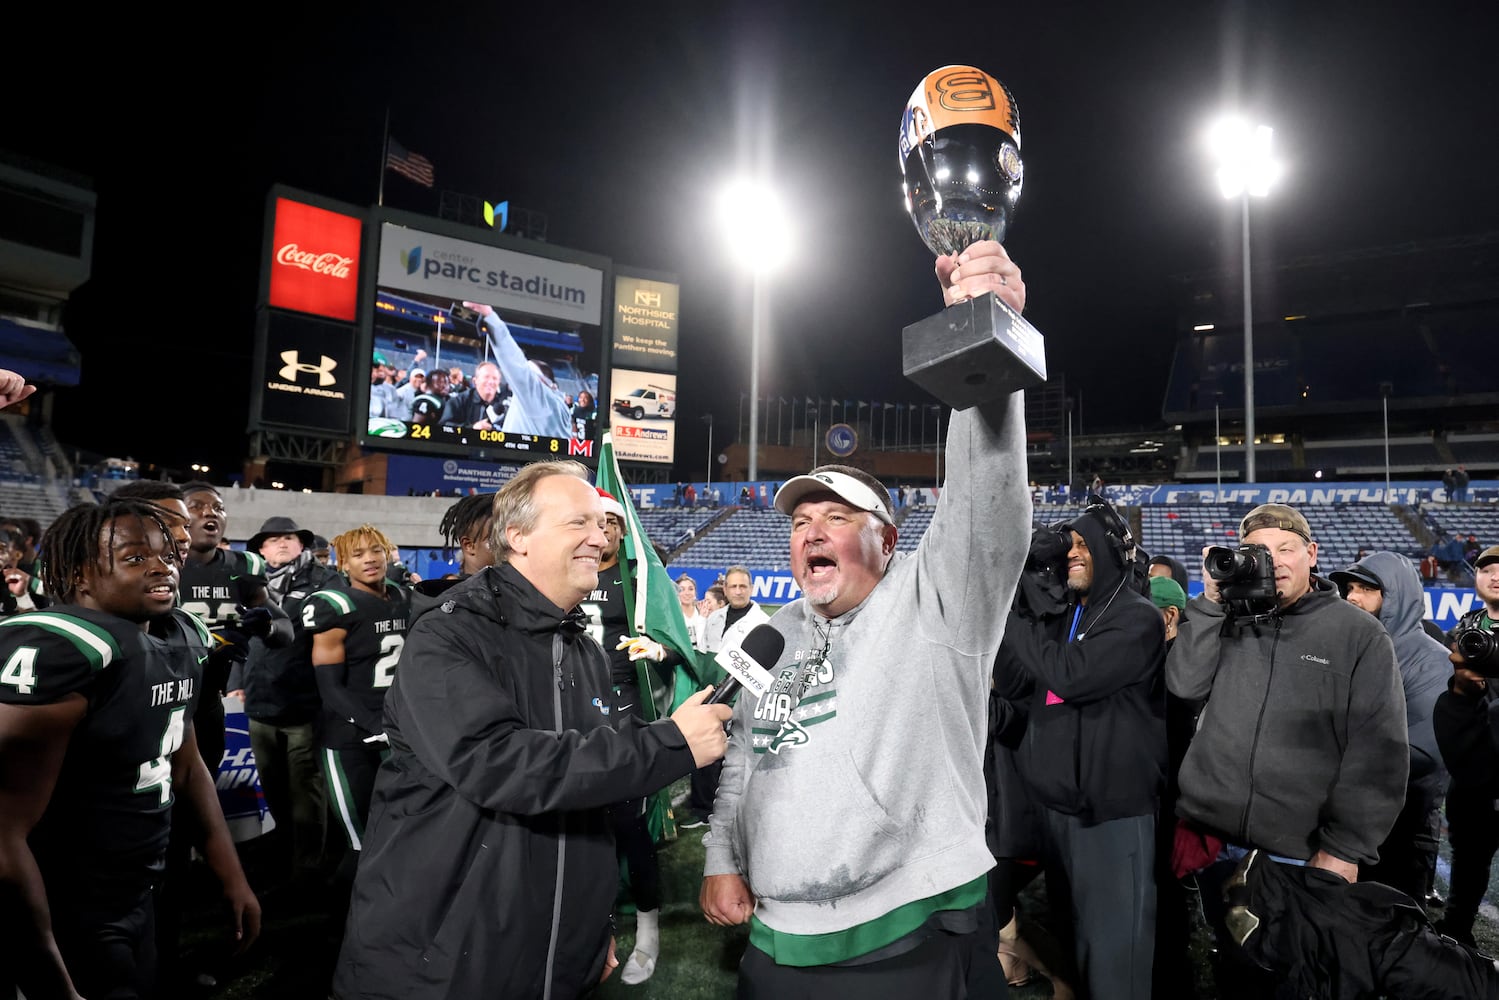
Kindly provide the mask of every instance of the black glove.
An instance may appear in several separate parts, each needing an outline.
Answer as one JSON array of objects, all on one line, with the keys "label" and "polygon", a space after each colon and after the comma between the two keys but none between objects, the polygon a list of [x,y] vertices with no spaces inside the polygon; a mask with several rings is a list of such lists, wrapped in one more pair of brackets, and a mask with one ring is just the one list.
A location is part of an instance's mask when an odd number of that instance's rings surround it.
[{"label": "black glove", "polygon": [[238,630],[248,636],[264,639],[270,635],[273,625],[273,614],[266,606],[248,607],[240,605],[237,609],[239,616],[239,625]]}]

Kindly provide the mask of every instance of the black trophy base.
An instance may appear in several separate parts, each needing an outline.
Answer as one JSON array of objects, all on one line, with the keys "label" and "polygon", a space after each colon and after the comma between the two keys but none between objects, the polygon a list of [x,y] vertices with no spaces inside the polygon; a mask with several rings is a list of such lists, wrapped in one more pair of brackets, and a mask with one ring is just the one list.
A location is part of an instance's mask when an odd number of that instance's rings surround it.
[{"label": "black trophy base", "polygon": [[1046,382],[1044,337],[1016,311],[990,292],[947,308],[903,329],[903,374],[950,407],[960,411]]}]

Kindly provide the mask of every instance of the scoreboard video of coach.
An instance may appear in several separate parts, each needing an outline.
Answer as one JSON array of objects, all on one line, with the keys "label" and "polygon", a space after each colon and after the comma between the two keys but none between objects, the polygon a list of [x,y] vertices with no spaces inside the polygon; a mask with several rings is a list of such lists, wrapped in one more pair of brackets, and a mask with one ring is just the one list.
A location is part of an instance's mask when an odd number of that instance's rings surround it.
[{"label": "scoreboard video of coach", "polygon": [[379,250],[371,322],[368,415],[361,443],[376,448],[521,461],[562,456],[590,460],[598,455],[600,374],[605,368],[602,323],[608,260],[547,245],[546,256],[510,248],[521,241],[494,235],[495,245],[457,236],[470,231],[422,218],[419,227],[385,220],[379,227]]}]

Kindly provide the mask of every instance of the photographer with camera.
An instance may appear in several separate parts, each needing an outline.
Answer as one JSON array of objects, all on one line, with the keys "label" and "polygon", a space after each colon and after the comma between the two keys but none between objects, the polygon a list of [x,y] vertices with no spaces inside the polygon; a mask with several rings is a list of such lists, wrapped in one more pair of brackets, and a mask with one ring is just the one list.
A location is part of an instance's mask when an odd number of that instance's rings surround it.
[{"label": "photographer with camera", "polygon": [[1446,911],[1437,928],[1465,944],[1473,944],[1472,929],[1477,910],[1488,887],[1493,856],[1499,848],[1499,700],[1494,698],[1490,680],[1499,676],[1499,559],[1499,545],[1484,550],[1475,561],[1475,591],[1482,604],[1465,615],[1449,635],[1454,672],[1446,691],[1438,697],[1433,714],[1437,743],[1451,776],[1446,807],[1452,853],[1451,885]]},{"label": "photographer with camera", "polygon": [[1323,869],[1354,883],[1360,863],[1373,863],[1402,806],[1409,762],[1404,699],[1392,641],[1375,618],[1340,599],[1331,583],[1311,576],[1317,550],[1305,517],[1289,505],[1265,504],[1250,511],[1240,523],[1241,548],[1205,550],[1203,594],[1189,602],[1189,614],[1166,661],[1168,689],[1180,698],[1207,701],[1180,773],[1178,848],[1194,847],[1196,864],[1181,858],[1178,870],[1197,870],[1204,910],[1218,937],[1220,954],[1215,974],[1222,997],[1270,995],[1274,987],[1225,932],[1220,888],[1246,850],[1260,847],[1280,861]]},{"label": "photographer with camera", "polygon": [[1016,607],[1010,614],[996,664],[996,686],[1007,680],[1001,694],[1023,704],[1027,717],[1015,764],[1036,812],[1050,901],[1070,911],[1083,997],[1151,997],[1157,901],[1154,858],[1157,808],[1167,759],[1164,691],[1165,631],[1161,614],[1134,584],[1134,543],[1127,525],[1104,499],[1093,497],[1075,519],[1035,532]]}]

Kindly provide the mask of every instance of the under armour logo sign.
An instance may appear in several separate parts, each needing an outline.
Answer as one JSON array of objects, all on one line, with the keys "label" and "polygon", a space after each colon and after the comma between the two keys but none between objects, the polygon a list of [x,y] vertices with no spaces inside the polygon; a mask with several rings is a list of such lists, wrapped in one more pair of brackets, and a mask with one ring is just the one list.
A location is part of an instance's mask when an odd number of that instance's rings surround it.
[{"label": "under armour logo sign", "polygon": [[334,385],[335,379],[332,373],[337,364],[336,360],[326,355],[321,356],[320,363],[316,365],[300,363],[298,350],[281,351],[281,358],[285,364],[280,370],[281,378],[295,383],[298,373],[318,374],[320,386]]}]

